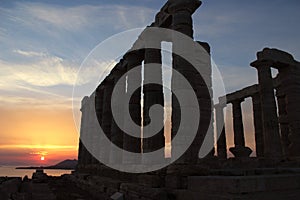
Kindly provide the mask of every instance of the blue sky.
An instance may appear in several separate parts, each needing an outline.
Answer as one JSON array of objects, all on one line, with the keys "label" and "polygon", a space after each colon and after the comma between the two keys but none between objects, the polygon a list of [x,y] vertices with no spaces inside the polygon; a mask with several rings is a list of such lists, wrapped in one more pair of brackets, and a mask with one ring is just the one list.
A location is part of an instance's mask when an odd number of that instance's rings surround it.
[{"label": "blue sky", "polygon": [[[63,108],[72,106],[72,89],[81,63],[93,48],[101,42],[115,34],[135,28],[141,28],[151,24],[155,15],[166,1],[158,0],[72,0],[67,1],[55,0],[34,1],[8,0],[0,0],[0,99],[1,107],[6,109],[30,106],[32,108]],[[228,93],[257,82],[256,71],[248,65],[256,58],[256,52],[261,50],[265,47],[277,48],[291,53],[296,60],[300,60],[300,39],[299,34],[300,4],[299,0],[276,0],[270,1],[254,0],[250,1],[232,0],[202,0],[203,4],[193,16],[194,21],[195,39],[208,42],[211,46],[212,58],[219,68],[224,79],[225,87]],[[88,80],[95,77],[95,69],[80,72],[86,74],[84,79]],[[77,97],[78,103],[83,95],[89,95],[90,90]],[[250,116],[250,106],[245,108],[248,112],[247,120]],[[105,63],[101,67],[106,68]]]},{"label": "blue sky", "polygon": [[[1,94],[10,95],[14,94],[26,98],[32,98],[32,96],[49,95],[63,97],[68,101],[71,96],[70,87],[73,83],[78,69],[82,61],[97,44],[114,34],[134,28],[140,28],[150,24],[153,20],[155,15],[164,3],[164,1],[154,0],[120,0],[82,1],[78,0],[72,1],[15,1],[1,0],[0,5],[0,41],[1,45],[0,54],[0,86]],[[265,47],[275,47],[292,53],[296,59],[300,57],[299,36],[300,2],[295,0],[253,1],[223,0],[205,0],[194,16],[195,39],[209,42],[212,49],[212,57],[221,70],[227,91],[232,91],[255,82],[256,78],[255,70],[249,67],[249,63],[255,59],[255,53]],[[28,91],[28,95],[24,92],[24,88]],[[11,76],[16,73],[16,77]]]}]

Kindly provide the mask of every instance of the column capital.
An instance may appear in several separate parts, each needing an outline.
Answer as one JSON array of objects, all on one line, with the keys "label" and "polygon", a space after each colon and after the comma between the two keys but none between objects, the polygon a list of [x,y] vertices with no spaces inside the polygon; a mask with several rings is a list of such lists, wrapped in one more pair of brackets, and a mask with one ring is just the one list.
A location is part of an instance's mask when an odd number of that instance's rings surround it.
[{"label": "column capital", "polygon": [[198,0],[168,0],[168,11],[171,15],[172,14],[179,11],[187,11],[191,14],[192,14],[201,6],[202,2]]},{"label": "column capital", "polygon": [[225,103],[217,103],[219,104],[215,104],[214,107],[216,110],[219,109],[221,110],[222,108],[222,110],[228,105]]},{"label": "column capital", "polygon": [[260,94],[261,93],[257,92],[250,95],[251,98],[256,100],[260,99]]},{"label": "column capital", "polygon": [[242,98],[239,98],[232,100],[228,103],[231,103],[233,105],[240,104],[246,99]]},{"label": "column capital", "polygon": [[270,68],[273,64],[273,62],[269,60],[257,60],[255,61],[251,63],[250,62],[250,66],[255,67],[257,69],[259,69],[263,67],[268,67]]}]

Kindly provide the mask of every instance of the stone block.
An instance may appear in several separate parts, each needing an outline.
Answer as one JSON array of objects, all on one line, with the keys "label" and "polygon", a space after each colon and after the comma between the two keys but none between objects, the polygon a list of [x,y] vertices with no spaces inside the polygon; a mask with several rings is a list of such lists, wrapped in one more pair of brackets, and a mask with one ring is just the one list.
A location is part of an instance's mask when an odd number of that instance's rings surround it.
[{"label": "stone block", "polygon": [[188,190],[193,191],[201,191],[211,193],[219,192],[220,193],[227,193],[238,194],[251,193],[271,191],[279,191],[279,190],[283,191],[287,190],[300,189],[300,174],[294,175],[296,174],[287,174],[277,175],[274,175],[244,176],[192,176],[188,177]]},{"label": "stone block", "polygon": [[113,200],[124,200],[124,194],[119,192],[117,192],[113,194],[110,198]]},{"label": "stone block", "polygon": [[138,181],[140,184],[140,185],[156,188],[161,187],[163,186],[163,182],[162,178],[158,175],[153,175],[143,174],[138,176]]}]

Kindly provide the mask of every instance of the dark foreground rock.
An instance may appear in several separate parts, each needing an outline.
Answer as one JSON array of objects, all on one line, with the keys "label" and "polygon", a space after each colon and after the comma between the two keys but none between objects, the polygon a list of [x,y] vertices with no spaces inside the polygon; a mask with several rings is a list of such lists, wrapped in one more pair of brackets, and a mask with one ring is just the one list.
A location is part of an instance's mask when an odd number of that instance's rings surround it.
[{"label": "dark foreground rock", "polygon": [[54,177],[48,176],[39,170],[33,174],[33,179],[29,179],[27,176],[23,178],[17,177],[7,178],[9,177],[0,177],[0,200],[103,200],[110,199],[102,194],[98,193],[95,195],[88,191],[80,187],[70,179],[69,175],[65,175],[58,177]]}]

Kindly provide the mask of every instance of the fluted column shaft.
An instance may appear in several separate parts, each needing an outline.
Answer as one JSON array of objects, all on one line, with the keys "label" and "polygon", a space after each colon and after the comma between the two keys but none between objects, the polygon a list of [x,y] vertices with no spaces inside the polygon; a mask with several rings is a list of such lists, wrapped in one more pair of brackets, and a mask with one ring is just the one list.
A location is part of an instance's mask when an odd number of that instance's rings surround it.
[{"label": "fluted column shaft", "polygon": [[[102,127],[103,111],[104,93],[104,89],[105,87],[103,83],[101,83],[97,88],[95,94],[95,108],[97,120],[100,127]],[[97,154],[98,152],[99,157],[103,158],[101,157],[106,153],[102,153],[106,150],[103,150],[103,146],[101,144],[104,136],[99,134],[99,141],[96,141],[97,145],[96,147],[98,151]],[[99,164],[99,163],[97,160],[96,163]]]},{"label": "fluted column shaft", "polygon": [[234,142],[235,146],[245,146],[244,129],[242,115],[241,102],[242,104],[243,99],[239,99],[235,101],[230,102],[232,103],[233,119],[234,137]]},{"label": "fluted column shaft", "polygon": [[[278,67],[279,72],[279,76],[281,84],[281,88],[285,95],[285,102],[282,98],[278,98],[280,99],[282,104],[285,104],[285,107],[287,114],[289,134],[288,137],[288,157],[299,157],[300,155],[300,108],[299,104],[300,100],[300,94],[299,96],[300,86],[299,80],[300,74],[300,66],[299,62],[292,65],[288,65],[288,64]],[[284,129],[286,128],[286,124],[285,126],[283,122],[279,125],[284,125]]]},{"label": "fluted column shaft", "polygon": [[[163,85],[162,78],[162,68],[161,64],[162,62],[161,49],[145,49],[144,70],[144,82],[150,81],[154,81],[158,84],[143,84],[144,101],[143,116],[143,121],[145,127],[152,122],[151,121],[149,114],[150,109],[153,105],[158,104],[164,107],[164,99],[163,90],[162,83]],[[143,153],[152,152],[159,149],[164,148],[165,145],[164,128],[161,129],[158,133],[153,136],[148,138],[147,135],[151,134],[152,130],[146,129],[144,127],[143,135],[144,135],[143,142]],[[164,127],[164,110],[162,109],[159,113],[155,113],[155,117],[160,119],[161,124],[158,125],[159,127]],[[154,67],[150,64],[160,65],[160,68]],[[160,41],[155,41],[155,37],[151,42],[156,42],[160,45]],[[162,154],[160,159],[164,158],[164,154]]]},{"label": "fluted column shaft", "polygon": [[[193,38],[193,29],[192,18],[191,13],[187,10],[179,10],[172,13],[172,29],[180,32],[192,38]],[[173,139],[177,133],[180,125],[181,120],[181,114],[180,110],[183,109],[194,109],[185,105],[185,108],[182,106],[180,106],[175,95],[172,93],[172,115],[171,117],[172,121],[171,138]],[[177,71],[186,77],[191,76],[189,75],[193,73],[188,73],[190,68],[192,68],[191,64],[179,56],[173,53],[172,58],[173,56],[173,69]],[[197,162],[198,158],[198,152],[194,152],[193,143],[188,150],[175,162],[178,163],[193,163]],[[175,53],[177,48],[186,49],[187,52],[192,47],[186,46],[182,46],[179,41],[173,41],[172,48]],[[183,140],[183,144],[179,143],[175,144],[174,142],[171,143],[172,147],[172,154],[177,154],[177,151],[185,145]],[[171,82],[172,91],[174,92],[175,85],[179,85],[180,83],[172,77],[172,84]],[[180,87],[176,87],[184,90],[185,88]],[[196,141],[199,142],[199,140]]]},{"label": "fluted column shaft", "polygon": [[[111,139],[112,145],[115,145],[122,149],[123,149],[123,145],[124,131],[123,133],[124,125],[124,121],[120,121],[119,125],[116,122],[113,117],[112,119],[111,124]],[[121,77],[125,74],[126,70],[123,66],[119,66],[122,64],[120,64],[115,67],[119,69],[115,69],[114,74],[114,87],[117,83],[122,85],[122,89],[117,95],[120,97],[124,96],[126,91],[126,85],[125,81],[121,82],[122,83],[119,82]],[[122,100],[118,98],[112,100],[116,106],[117,108],[115,109],[117,113],[114,113],[119,116],[123,116],[124,114],[124,110],[126,105],[122,102]],[[122,162],[122,154],[118,154],[112,150],[110,151],[112,151],[110,155],[110,163],[113,164],[121,164]]]},{"label": "fluted column shaft", "polygon": [[262,110],[262,116],[264,136],[264,156],[268,158],[277,158],[282,156],[282,151],[280,138],[278,121],[276,105],[275,100],[273,82],[271,72],[270,63],[257,62],[251,64],[257,69],[258,75],[258,79],[260,90],[260,98]]},{"label": "fluted column shaft", "polygon": [[238,100],[231,101],[232,105],[233,116],[233,120],[234,138],[234,142],[235,146],[229,149],[234,155],[236,158],[243,157],[249,157],[252,152],[252,151],[250,148],[245,146],[244,128],[243,124],[242,113],[241,103],[245,100],[243,99],[236,99]]},{"label": "fluted column shaft", "polygon": [[215,107],[216,117],[216,127],[217,133],[220,133],[220,135],[217,142],[217,156],[222,159],[226,159],[227,157],[227,148],[226,139],[225,128],[224,115],[223,108],[224,110],[224,105],[217,104]]},{"label": "fluted column shaft", "polygon": [[91,157],[91,156],[86,147],[85,146],[89,141],[88,135],[89,123],[89,104],[88,106],[89,101],[89,97],[85,96],[87,97],[84,97],[81,103],[81,108],[80,110],[82,114],[81,113],[81,118],[80,137],[80,142],[81,146],[80,151],[81,151],[80,156],[80,162],[82,165],[86,165],[90,163]]},{"label": "fluted column shaft", "polygon": [[[129,104],[129,111],[132,119],[137,125],[141,126],[141,88],[137,89],[132,95],[127,93],[129,92],[127,91],[131,91],[133,86],[137,84],[141,86],[142,82],[141,67],[144,56],[144,52],[128,52],[124,57],[127,63],[126,69],[129,71],[135,67],[139,67],[139,73],[137,74],[132,75],[128,74],[127,79],[127,90],[126,94],[131,95],[130,101]],[[126,151],[134,152],[135,153],[141,153],[141,135],[140,138],[134,137],[128,134],[124,134],[123,141],[123,149]],[[140,161],[142,160],[136,161],[138,160],[129,160],[132,158],[127,158],[123,156],[123,163],[126,164],[134,164],[142,162]],[[128,126],[126,124],[126,119],[124,122],[124,126]]]},{"label": "fluted column shaft", "polygon": [[[110,141],[111,137],[111,123],[112,119],[111,106],[111,97],[113,89],[113,77],[110,77],[104,80],[103,102],[102,115],[102,121],[101,125],[102,129],[106,136]],[[109,162],[110,153],[110,149],[107,145],[100,153],[101,156],[104,162]]]},{"label": "fluted column shaft", "polygon": [[264,155],[264,138],[263,133],[262,118],[261,105],[260,101],[260,97],[259,93],[257,93],[252,96],[253,112],[254,127],[255,133],[255,137],[256,151],[257,157],[263,157]]}]

